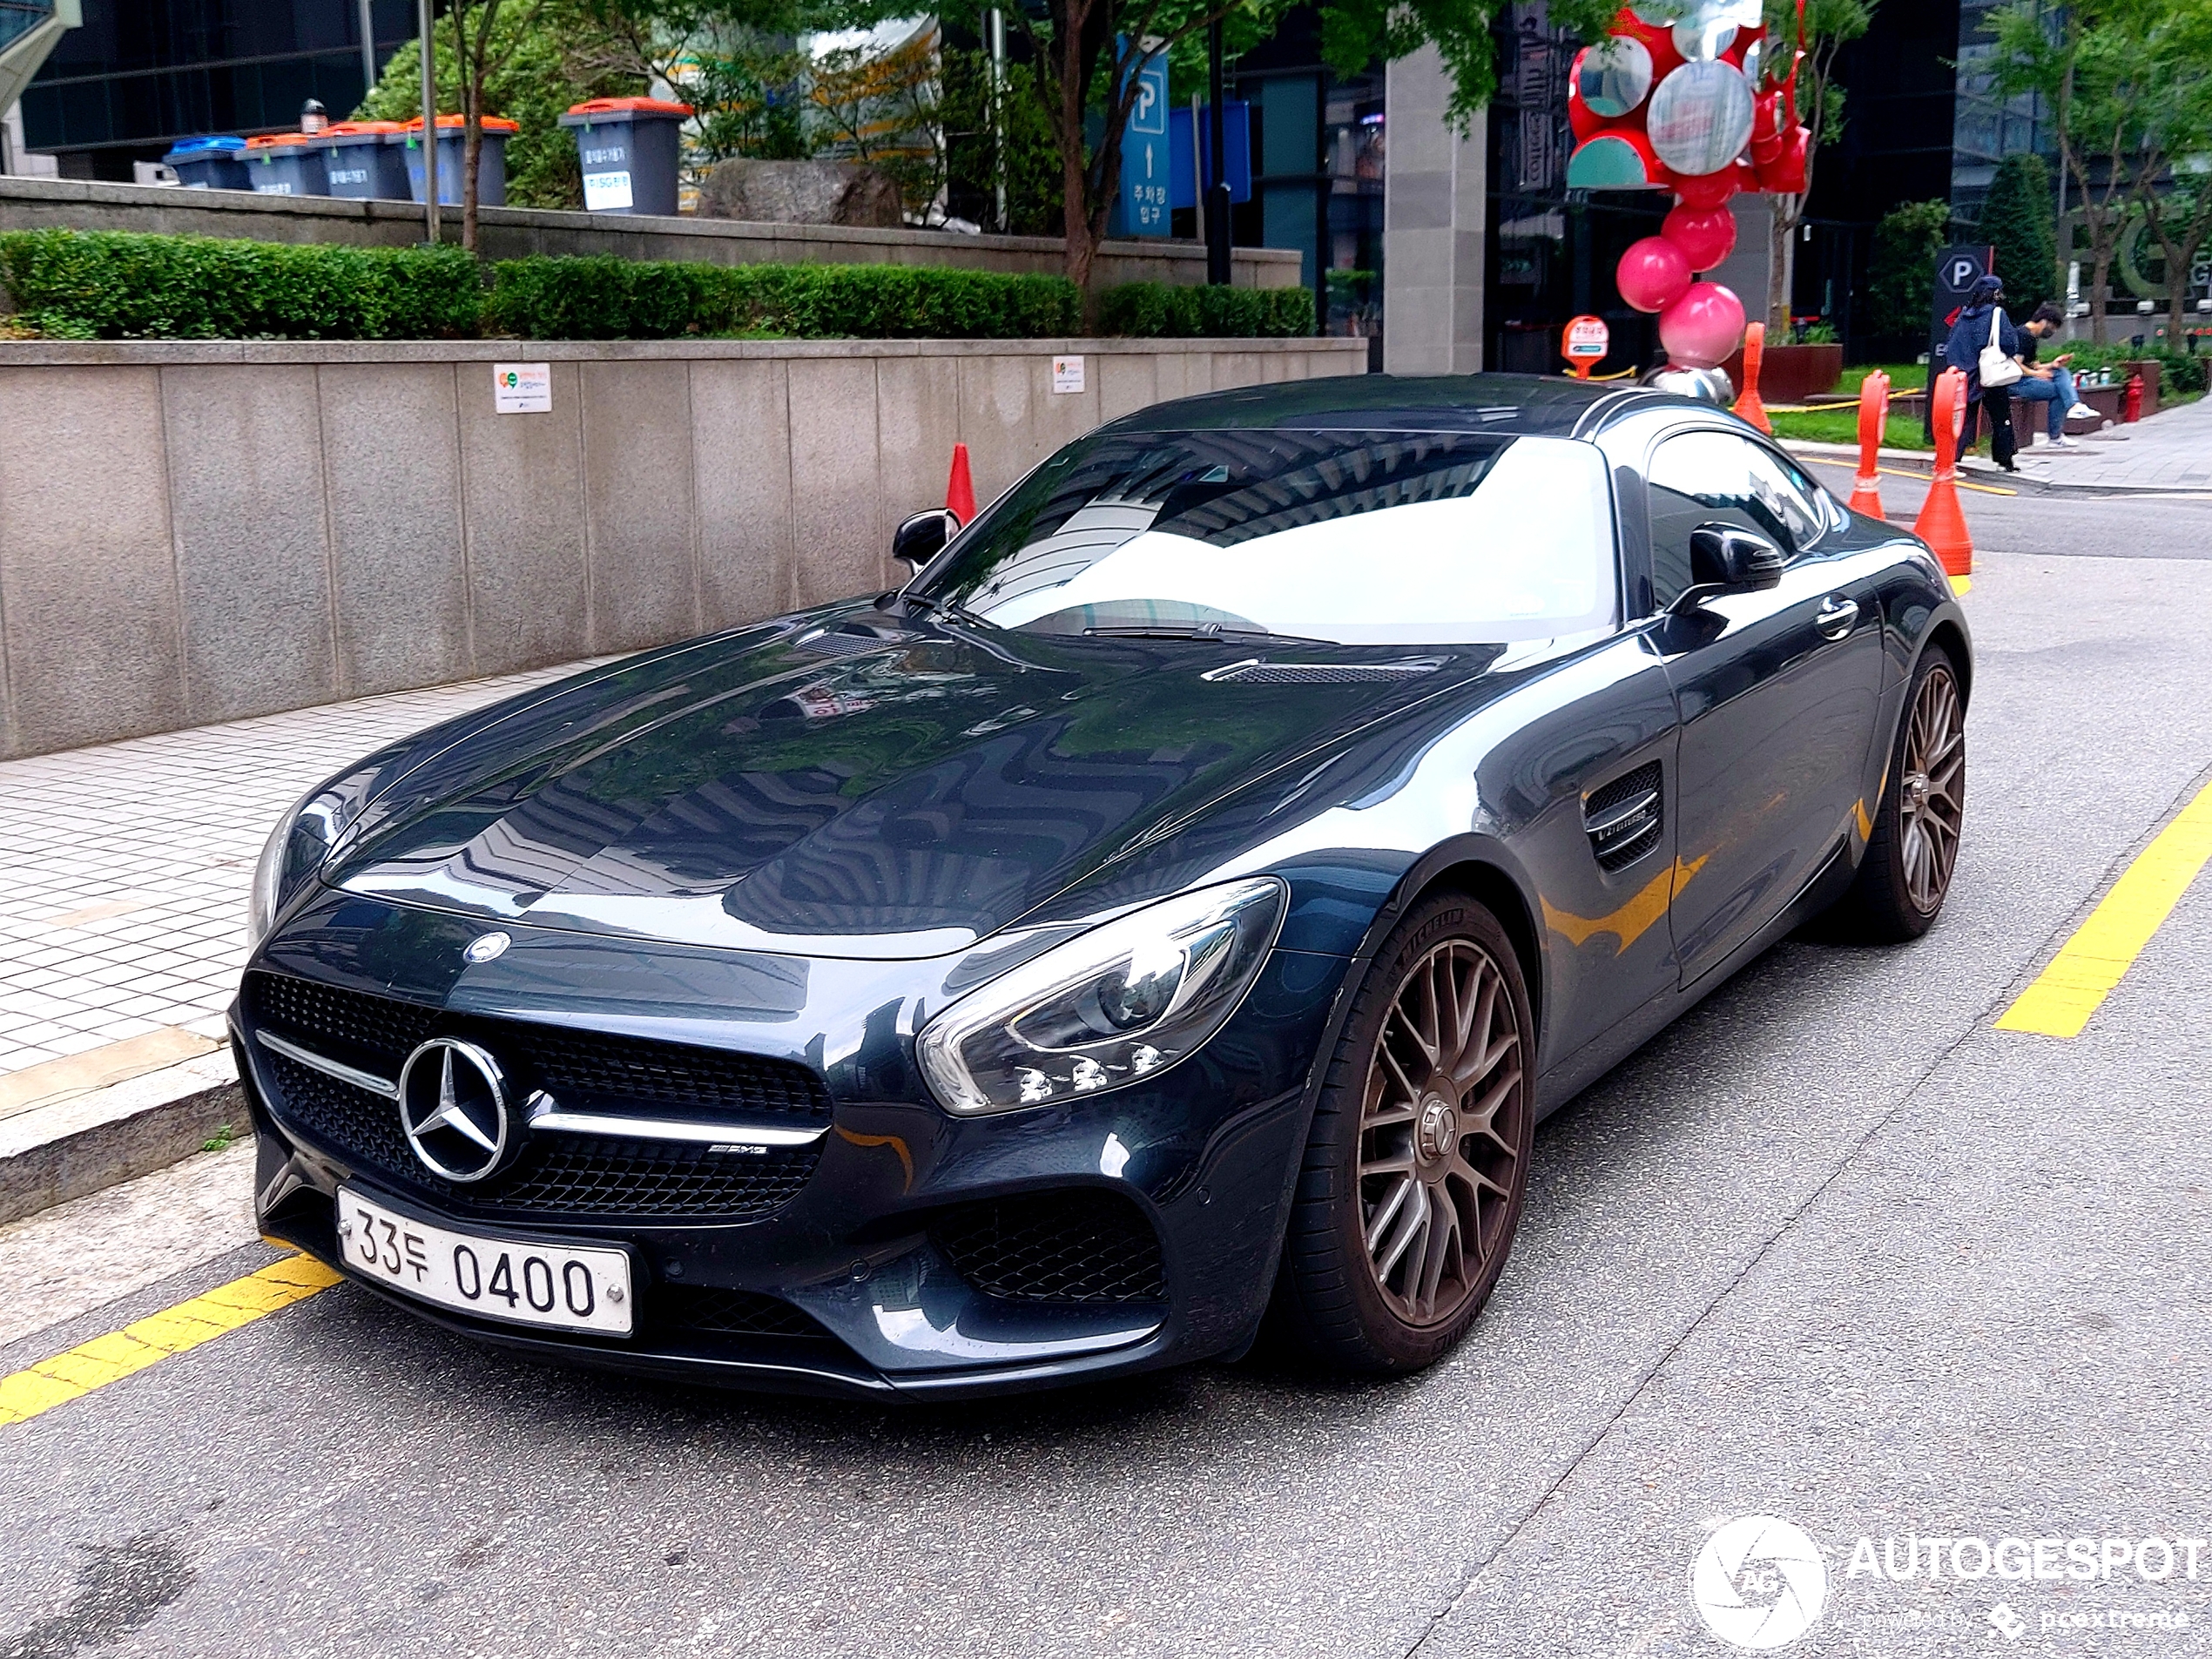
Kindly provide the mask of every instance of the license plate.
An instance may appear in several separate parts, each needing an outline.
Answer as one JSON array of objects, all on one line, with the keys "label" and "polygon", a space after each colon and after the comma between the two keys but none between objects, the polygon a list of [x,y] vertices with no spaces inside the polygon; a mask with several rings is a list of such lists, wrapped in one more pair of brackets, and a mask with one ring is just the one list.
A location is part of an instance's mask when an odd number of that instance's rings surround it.
[{"label": "license plate", "polygon": [[347,1264],[361,1274],[429,1303],[503,1322],[627,1337],[633,1329],[631,1264],[626,1251],[512,1240],[432,1225],[393,1211],[358,1193],[341,1189],[339,1197],[339,1239]]}]

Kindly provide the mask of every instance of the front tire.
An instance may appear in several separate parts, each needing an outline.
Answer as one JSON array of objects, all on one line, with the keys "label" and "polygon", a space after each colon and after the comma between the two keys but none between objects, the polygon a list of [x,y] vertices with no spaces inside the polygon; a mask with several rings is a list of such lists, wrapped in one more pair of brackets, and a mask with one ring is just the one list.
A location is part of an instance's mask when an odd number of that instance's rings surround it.
[{"label": "front tire", "polygon": [[1465,895],[1444,894],[1420,900],[1393,931],[1370,967],[1329,1064],[1299,1177],[1277,1291],[1278,1316],[1309,1356],[1337,1370],[1402,1372],[1430,1365],[1461,1340],[1496,1285],[1521,1217],[1533,1142],[1535,1031],[1518,956],[1491,912]]},{"label": "front tire", "polygon": [[1871,943],[1903,943],[1925,934],[1940,912],[1953,873],[1963,825],[1966,761],[1963,702],[1957,667],[1947,652],[1939,646],[1925,651],[1916,669],[1866,851],[1853,885],[1831,913],[1840,934]]}]

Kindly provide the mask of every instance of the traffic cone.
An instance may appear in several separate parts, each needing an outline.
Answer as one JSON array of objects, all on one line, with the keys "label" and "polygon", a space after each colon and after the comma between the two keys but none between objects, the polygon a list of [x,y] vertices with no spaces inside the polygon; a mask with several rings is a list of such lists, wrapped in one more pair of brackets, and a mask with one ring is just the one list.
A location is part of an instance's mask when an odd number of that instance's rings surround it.
[{"label": "traffic cone", "polygon": [[1734,406],[1733,413],[1770,436],[1773,429],[1757,390],[1766,325],[1758,321],[1747,324],[1743,346],[1743,370],[1745,384]]},{"label": "traffic cone", "polygon": [[1891,385],[1888,376],[1878,369],[1863,379],[1859,402],[1858,428],[1861,462],[1854,481],[1854,489],[1848,504],[1851,511],[1878,519],[1885,516],[1878,483],[1878,452],[1885,432]]},{"label": "traffic cone", "polygon": [[1932,425],[1936,444],[1935,469],[1926,502],[1914,525],[1914,533],[1937,554],[1955,592],[1963,594],[1969,588],[1973,564],[1973,546],[1956,489],[1956,455],[1959,439],[1964,429],[1966,374],[1957,368],[1946,368],[1938,377],[1932,393]]},{"label": "traffic cone", "polygon": [[954,444],[950,474],[945,505],[958,519],[963,527],[974,521],[977,512],[968,448],[962,442]]}]

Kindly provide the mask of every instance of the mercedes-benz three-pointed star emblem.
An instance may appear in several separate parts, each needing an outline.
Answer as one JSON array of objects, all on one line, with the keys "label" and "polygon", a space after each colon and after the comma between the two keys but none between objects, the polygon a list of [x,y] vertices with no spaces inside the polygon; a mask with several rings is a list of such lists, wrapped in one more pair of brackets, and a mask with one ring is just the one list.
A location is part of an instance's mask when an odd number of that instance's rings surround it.
[{"label": "mercedes-benz three-pointed star emblem", "polygon": [[435,1038],[419,1046],[409,1056],[399,1076],[399,1105],[403,1130],[421,1163],[441,1178],[461,1184],[482,1180],[501,1168],[511,1137],[502,1072],[491,1055],[474,1044],[451,1038]]}]

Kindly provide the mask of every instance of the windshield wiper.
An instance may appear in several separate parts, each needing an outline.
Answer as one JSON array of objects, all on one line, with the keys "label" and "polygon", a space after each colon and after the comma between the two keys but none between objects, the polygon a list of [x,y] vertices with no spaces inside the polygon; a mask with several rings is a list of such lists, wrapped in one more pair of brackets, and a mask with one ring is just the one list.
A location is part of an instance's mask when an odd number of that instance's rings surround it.
[{"label": "windshield wiper", "polygon": [[925,594],[906,593],[900,596],[900,601],[909,613],[916,610],[934,614],[948,620],[956,621],[983,629],[998,630],[998,625],[956,601],[937,598]]},{"label": "windshield wiper", "polygon": [[1265,642],[1300,645],[1328,645],[1338,643],[1323,639],[1277,633],[1264,628],[1240,628],[1215,624],[1194,624],[1155,623],[1141,624],[1090,626],[1082,631],[1086,637],[1215,640],[1229,643]]}]

